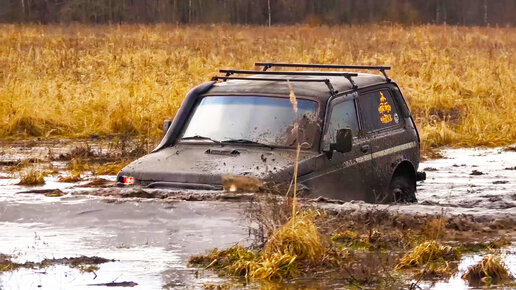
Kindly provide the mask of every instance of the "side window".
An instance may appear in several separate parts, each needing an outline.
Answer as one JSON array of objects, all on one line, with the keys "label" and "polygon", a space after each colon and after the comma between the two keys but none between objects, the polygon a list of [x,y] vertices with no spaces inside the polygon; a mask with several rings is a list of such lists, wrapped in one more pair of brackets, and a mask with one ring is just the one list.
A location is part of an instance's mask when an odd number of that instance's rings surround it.
[{"label": "side window", "polygon": [[350,100],[342,101],[337,100],[333,102],[332,101],[330,113],[327,129],[324,136],[324,146],[328,146],[328,144],[335,142],[336,133],[338,129],[350,128],[352,131],[353,137],[356,137],[358,133],[358,124],[354,101]]},{"label": "side window", "polygon": [[368,92],[360,95],[358,100],[364,127],[365,131],[369,132],[393,126],[399,123],[400,118],[398,110],[391,95],[390,91],[386,89]]}]

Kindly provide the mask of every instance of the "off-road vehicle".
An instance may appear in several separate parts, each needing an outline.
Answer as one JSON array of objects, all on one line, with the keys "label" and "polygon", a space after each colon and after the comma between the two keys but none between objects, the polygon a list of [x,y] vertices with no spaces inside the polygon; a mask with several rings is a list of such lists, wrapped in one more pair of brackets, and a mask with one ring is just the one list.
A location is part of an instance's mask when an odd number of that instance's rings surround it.
[{"label": "off-road vehicle", "polygon": [[[121,184],[130,184],[153,188],[160,187],[211,190],[221,190],[223,176],[247,176],[275,184],[290,184],[293,178],[297,148],[300,144],[297,181],[305,196],[349,200],[364,200],[368,202],[415,201],[416,181],[424,178],[424,173],[417,173],[420,157],[420,140],[413,118],[398,86],[385,73],[391,67],[278,63],[255,63],[263,70],[219,70],[224,74],[194,88],[188,93],[172,122],[165,122],[165,134],[160,144],[149,154],[131,163],[118,174],[117,181]],[[340,72],[344,70],[377,70],[382,74]],[[305,68],[311,71],[284,71],[285,68]],[[283,68],[283,70],[268,70],[272,68]]]}]

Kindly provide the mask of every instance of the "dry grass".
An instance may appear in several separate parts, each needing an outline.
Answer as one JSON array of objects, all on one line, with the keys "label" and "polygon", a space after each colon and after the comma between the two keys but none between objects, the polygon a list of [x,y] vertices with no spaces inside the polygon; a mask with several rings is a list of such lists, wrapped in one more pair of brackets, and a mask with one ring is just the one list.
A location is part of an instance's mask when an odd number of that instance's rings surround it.
[{"label": "dry grass", "polygon": [[7,255],[1,254],[0,255],[0,273],[3,272],[7,272],[12,271],[18,269],[21,265],[17,263],[11,261],[11,257]]},{"label": "dry grass", "polygon": [[114,162],[110,162],[105,164],[101,164],[97,166],[93,170],[95,175],[115,175],[119,172],[127,165],[131,162],[130,161],[125,159],[120,161]]},{"label": "dry grass", "polygon": [[501,257],[497,255],[490,254],[485,256],[479,263],[468,268],[467,272],[462,275],[462,278],[469,281],[469,283],[474,285],[483,284],[490,285],[493,283],[498,283],[510,281],[514,279],[514,277],[510,273],[505,265],[501,261]]},{"label": "dry grass", "polygon": [[44,176],[44,172],[40,170],[31,167],[31,168],[26,169],[22,174],[21,172],[20,180],[17,185],[25,185],[32,186],[41,185],[45,184]]},{"label": "dry grass", "polygon": [[50,192],[45,193],[45,196],[48,197],[60,197],[65,195],[65,193],[58,189],[55,190]]},{"label": "dry grass", "polygon": [[[421,280],[432,281],[439,279],[446,279],[457,272],[462,253],[485,251],[507,246],[511,241],[498,238],[504,231],[497,230],[491,233],[485,233],[485,224],[481,222],[477,224],[467,224],[468,217],[455,217],[402,215],[383,210],[341,212],[337,213],[310,211],[304,207],[294,217],[290,217],[291,205],[286,199],[265,200],[264,205],[257,210],[263,214],[254,215],[254,222],[263,225],[267,242],[262,243],[262,235],[256,235],[259,240],[253,250],[235,246],[226,250],[214,250],[209,255],[194,257],[190,260],[192,264],[217,271],[221,275],[237,276],[266,285],[270,279],[274,283],[286,279],[287,285],[296,281],[318,281],[338,279],[354,286],[396,289],[409,287],[408,280],[417,279],[416,286]],[[271,212],[277,215],[274,220],[261,218]],[[280,288],[286,284],[273,284],[273,288]],[[506,232],[514,233],[512,225]]]},{"label": "dry grass", "polygon": [[81,173],[77,173],[66,176],[59,178],[59,182],[68,183],[74,183],[79,182],[83,180],[80,174]]},{"label": "dry grass", "polygon": [[297,257],[299,259],[306,259],[314,261],[318,260],[322,255],[324,251],[320,235],[315,225],[312,220],[312,213],[302,213],[292,218],[275,232],[271,236],[265,246],[264,252],[268,254],[277,253],[286,254]]},{"label": "dry grass", "polygon": [[247,279],[280,280],[297,276],[300,274],[300,263],[320,262],[324,250],[319,233],[312,221],[312,214],[303,213],[293,218],[275,232],[266,244],[262,251],[258,253],[241,247],[236,246],[225,250],[213,250],[209,255],[195,256],[190,259],[189,263],[193,265],[201,265],[207,268],[214,268],[221,274],[228,274],[246,277]]},{"label": "dry grass", "polygon": [[417,271],[417,277],[422,278],[428,278],[449,277],[457,271],[457,261],[460,259],[461,255],[460,251],[450,246],[445,246],[434,240],[423,242],[404,255],[399,261],[399,263],[395,266],[395,270],[410,269]]},{"label": "dry grass", "polygon": [[473,28],[442,26],[382,26],[288,27],[195,26],[191,27],[164,25],[80,26],[0,25],[0,116],[0,136],[80,136],[117,133],[136,134],[155,137],[160,135],[162,120],[173,116],[186,93],[192,86],[208,79],[222,67],[252,68],[254,61],[266,60],[300,62],[364,64],[388,64],[393,66],[392,76],[401,86],[410,103],[423,137],[425,148],[442,145],[463,146],[485,145],[494,146],[513,143],[516,139],[516,99],[512,96],[516,89],[516,28]]},{"label": "dry grass", "polygon": [[440,260],[438,259],[449,260],[458,260],[460,257],[460,253],[453,248],[449,246],[445,246],[434,240],[430,241],[427,241],[420,244],[414,248],[409,252],[402,257],[395,269],[400,269],[414,267],[420,267],[425,265],[430,262]]}]

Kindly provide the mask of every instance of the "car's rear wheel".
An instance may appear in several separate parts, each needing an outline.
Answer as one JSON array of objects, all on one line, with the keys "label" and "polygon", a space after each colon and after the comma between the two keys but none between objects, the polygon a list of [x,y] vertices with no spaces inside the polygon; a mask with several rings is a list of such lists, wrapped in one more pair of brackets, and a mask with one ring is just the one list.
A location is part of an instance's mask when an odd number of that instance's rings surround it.
[{"label": "car's rear wheel", "polygon": [[395,202],[408,202],[406,203],[418,202],[415,195],[416,187],[415,181],[409,177],[405,175],[396,175],[392,178],[389,190]]}]

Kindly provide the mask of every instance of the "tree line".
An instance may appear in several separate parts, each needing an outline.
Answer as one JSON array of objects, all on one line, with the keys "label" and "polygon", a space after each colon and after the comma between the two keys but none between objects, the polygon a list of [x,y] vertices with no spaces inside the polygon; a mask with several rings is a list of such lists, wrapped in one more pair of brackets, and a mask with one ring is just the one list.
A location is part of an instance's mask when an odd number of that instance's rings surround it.
[{"label": "tree line", "polygon": [[173,23],[190,24],[223,23],[253,25],[297,24],[297,23],[334,25],[339,24],[372,23],[388,22],[406,24],[426,24],[477,25],[481,26],[494,25],[503,26],[516,24],[516,0],[337,0],[0,0],[0,22],[21,23],[31,22],[36,23],[68,23],[73,22],[102,24],[131,23]]}]

